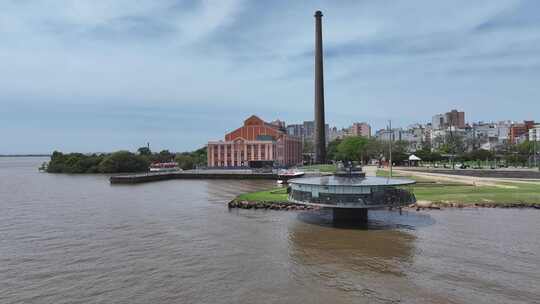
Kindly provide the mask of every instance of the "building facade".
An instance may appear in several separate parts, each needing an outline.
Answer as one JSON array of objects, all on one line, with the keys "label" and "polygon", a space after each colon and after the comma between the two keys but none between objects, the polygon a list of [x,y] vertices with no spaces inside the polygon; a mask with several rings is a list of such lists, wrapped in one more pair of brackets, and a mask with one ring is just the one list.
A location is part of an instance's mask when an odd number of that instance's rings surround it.
[{"label": "building facade", "polygon": [[303,131],[304,129],[302,124],[291,124],[286,127],[287,133],[288,134],[295,137],[302,138],[303,138]]},{"label": "building facade", "polygon": [[341,139],[348,135],[348,130],[346,129],[338,129],[338,128],[334,126],[335,127],[329,128],[328,139],[328,141],[331,142],[337,139]]},{"label": "building facade", "polygon": [[455,127],[461,129],[465,128],[465,112],[461,111],[458,111],[454,109],[449,112],[446,113],[445,116],[446,127]]},{"label": "building facade", "polygon": [[302,143],[300,138],[286,134],[288,133],[283,124],[273,123],[268,123],[254,115],[244,121],[243,126],[225,135],[225,141],[212,141],[208,142],[208,167],[258,167],[264,165],[292,166],[302,163]]},{"label": "building facade", "polygon": [[427,140],[426,138],[425,127],[419,124],[413,125],[405,129],[401,128],[383,129],[377,131],[375,135],[376,139],[382,141],[402,141],[408,143],[407,150],[410,152],[414,152],[423,148],[423,146]]},{"label": "building facade", "polygon": [[[287,134],[293,136],[300,138],[304,142],[309,142],[314,143],[314,134],[315,126],[314,121],[305,121],[301,124],[290,124],[285,127]],[[326,124],[325,127],[326,140],[328,145],[329,139],[329,135],[331,131],[328,124]]]},{"label": "building facade", "polygon": [[461,111],[458,111],[454,109],[444,114],[438,114],[433,116],[431,123],[433,130],[437,130],[444,129],[451,127],[462,129],[466,127],[465,122],[465,112]]},{"label": "building facade", "polygon": [[519,143],[521,138],[523,138],[524,135],[528,136],[528,134],[529,130],[533,128],[536,122],[532,121],[525,121],[522,123],[516,123],[511,125],[509,135],[510,139],[509,139],[512,144],[514,144]]},{"label": "building facade", "polygon": [[361,122],[359,123],[357,122],[352,124],[352,125],[349,129],[348,135],[355,136],[371,137],[371,126],[365,122]]},{"label": "building facade", "polygon": [[445,119],[443,114],[437,114],[432,117],[432,129],[434,130],[438,130],[444,128],[445,123]]},{"label": "building facade", "polygon": [[539,142],[540,140],[540,124],[536,124],[530,129],[529,130],[529,141],[532,142]]},{"label": "building facade", "polygon": [[497,122],[484,122],[480,121],[472,125],[472,139],[473,150],[478,148],[488,150],[492,150],[502,146],[508,143],[509,133],[511,123],[503,121]]}]

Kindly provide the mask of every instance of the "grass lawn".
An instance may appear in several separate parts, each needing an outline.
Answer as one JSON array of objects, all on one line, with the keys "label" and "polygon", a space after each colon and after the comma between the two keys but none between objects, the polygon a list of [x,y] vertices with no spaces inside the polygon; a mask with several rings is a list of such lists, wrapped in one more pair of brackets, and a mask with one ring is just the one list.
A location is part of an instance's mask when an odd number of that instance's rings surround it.
[{"label": "grass lawn", "polygon": [[[434,183],[428,179],[424,178],[417,178],[413,177],[418,183],[410,188],[414,193],[417,199],[435,202],[444,202],[469,204],[476,203],[533,203],[540,204],[540,184],[513,183],[501,183],[496,186],[475,186],[458,183],[445,182],[443,183]],[[250,193],[241,194],[235,200],[241,201],[260,202],[285,202],[289,199],[285,188],[274,188],[268,190]],[[376,174],[380,176],[388,175],[385,171],[379,170]],[[397,177],[412,178],[410,177],[395,175],[393,176]]]},{"label": "grass lawn", "polygon": [[[500,187],[494,186],[479,186],[436,184],[434,185],[416,185],[411,188],[418,200],[425,200],[435,202],[468,203],[540,203],[540,186],[528,184],[504,183]],[[275,188],[268,190],[242,194],[235,199],[239,201],[262,202],[286,202],[288,197],[285,188]]]},{"label": "grass lawn", "polygon": [[446,185],[436,186],[426,186],[418,185],[413,187],[414,194],[418,200],[424,200],[436,202],[472,203],[540,203],[540,185],[511,183],[505,183],[498,186],[450,186]]},{"label": "grass lawn", "polygon": [[[474,186],[465,184],[458,182],[450,182],[434,183],[428,178],[422,177],[397,175],[393,176],[397,178],[409,178],[417,181],[417,184],[411,188],[416,196],[417,200],[424,200],[436,202],[469,203],[540,203],[540,184],[511,183],[500,183],[496,186]],[[377,176],[388,177],[388,171],[382,170],[377,170]]]},{"label": "grass lawn", "polygon": [[287,189],[285,188],[273,188],[273,189],[262,191],[242,194],[235,198],[235,200],[239,201],[262,202],[287,202],[288,198]]},{"label": "grass lawn", "polygon": [[[418,183],[432,183],[435,182],[431,179],[423,177],[407,175],[402,175],[398,173],[393,172],[393,178],[401,178],[414,180]],[[389,171],[385,170],[377,170],[376,175],[380,177],[389,177]],[[463,183],[456,182],[454,183],[450,182],[446,182],[444,183],[453,184],[461,184]]]},{"label": "grass lawn", "polygon": [[330,164],[324,164],[320,165],[317,165],[303,166],[298,169],[300,169],[304,171],[315,171],[324,172],[335,173],[336,171],[336,165]]}]

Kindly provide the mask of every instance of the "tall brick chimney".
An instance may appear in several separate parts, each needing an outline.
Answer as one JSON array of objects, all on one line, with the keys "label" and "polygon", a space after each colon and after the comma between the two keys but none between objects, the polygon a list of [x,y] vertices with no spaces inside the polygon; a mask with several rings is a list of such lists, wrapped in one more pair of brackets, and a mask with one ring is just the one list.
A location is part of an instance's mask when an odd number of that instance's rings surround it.
[{"label": "tall brick chimney", "polygon": [[315,116],[314,123],[315,127],[314,134],[315,163],[320,164],[326,163],[326,145],[325,122],[324,99],[323,61],[322,30],[322,17],[323,15],[321,11],[317,10],[314,15],[315,19],[315,110],[314,112]]}]

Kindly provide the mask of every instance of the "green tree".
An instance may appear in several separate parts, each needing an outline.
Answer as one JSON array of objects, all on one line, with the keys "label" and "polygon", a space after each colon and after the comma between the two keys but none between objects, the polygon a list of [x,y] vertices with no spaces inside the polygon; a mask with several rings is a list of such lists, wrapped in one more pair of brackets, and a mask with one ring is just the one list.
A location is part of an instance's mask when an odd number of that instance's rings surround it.
[{"label": "green tree", "polygon": [[86,158],[83,154],[79,153],[72,153],[68,155],[67,154],[67,158],[65,162],[67,173],[85,173],[86,168],[84,167],[84,163],[81,162]]},{"label": "green tree", "polygon": [[366,160],[371,159],[380,159],[383,154],[384,150],[384,147],[383,142],[380,141],[375,138],[369,138],[366,147],[365,145],[365,150]]},{"label": "green tree", "polygon": [[421,150],[417,150],[414,154],[419,157],[422,161],[426,162],[430,162],[433,161],[432,156],[432,152],[428,149],[422,149]]},{"label": "green tree", "polygon": [[176,155],[175,160],[178,164],[179,167],[185,170],[193,169],[195,165],[195,161],[193,157],[188,153],[184,153]]},{"label": "green tree", "polygon": [[338,138],[332,141],[328,144],[327,151],[327,157],[329,160],[333,160],[338,161],[336,160],[341,160],[341,158],[337,148],[342,141],[343,140]]},{"label": "green tree", "polygon": [[523,142],[515,145],[511,145],[505,155],[504,158],[508,164],[523,166],[527,165],[530,157],[533,152],[533,147],[532,143],[528,141]]},{"label": "green tree", "polygon": [[99,171],[103,173],[116,173],[139,172],[144,172],[148,170],[149,163],[148,160],[140,155],[136,155],[128,151],[119,151],[111,154],[103,159],[103,160],[99,165]]},{"label": "green tree", "polygon": [[[392,162],[397,164],[401,164],[406,160],[408,160],[408,151],[409,143],[401,140],[402,141],[396,141],[392,142]],[[385,151],[385,156],[388,161],[389,159],[389,146]]]},{"label": "green tree", "polygon": [[103,160],[103,156],[99,156],[95,154],[89,155],[85,155],[80,153],[76,153],[64,154],[60,152],[56,151],[52,154],[50,162],[46,165],[47,172],[52,173],[95,173],[99,172],[98,168],[98,164]]},{"label": "green tree", "polygon": [[199,166],[205,166],[207,162],[207,147],[203,147],[192,152],[188,152],[176,153],[175,160],[181,168],[185,170],[192,169]]},{"label": "green tree", "polygon": [[365,149],[368,143],[368,139],[364,137],[358,136],[351,136],[343,139],[343,141],[337,146],[337,150],[344,159],[342,160],[354,161],[358,161],[363,162],[366,150]]},{"label": "green tree", "polygon": [[54,151],[51,156],[51,159],[48,164],[47,168],[47,172],[52,173],[60,173],[64,172],[65,168],[65,157],[62,153],[58,151]]},{"label": "green tree", "polygon": [[137,150],[140,155],[143,155],[148,156],[152,155],[152,152],[149,147],[146,146],[138,148],[138,150]]},{"label": "green tree", "polygon": [[192,155],[194,159],[195,164],[199,166],[205,166],[207,163],[207,147],[204,147],[192,152]]},{"label": "green tree", "polygon": [[419,157],[422,161],[427,162],[434,162],[441,161],[443,158],[440,153],[436,152],[433,152],[429,149],[423,148],[423,149],[415,151],[415,153],[414,154]]},{"label": "green tree", "polygon": [[310,140],[305,140],[303,144],[303,153],[314,153],[314,145],[312,141]]},{"label": "green tree", "polygon": [[99,173],[99,165],[104,158],[104,156],[94,154],[89,156],[88,156],[80,160],[79,165],[83,169],[84,173]]},{"label": "green tree", "polygon": [[516,145],[515,147],[518,153],[523,155],[527,155],[531,153],[533,149],[533,147],[532,142],[529,142],[528,140]]},{"label": "green tree", "polygon": [[157,161],[162,162],[169,162],[173,160],[175,156],[173,153],[169,152],[169,150],[163,150],[153,158]]},{"label": "green tree", "polygon": [[484,161],[488,160],[493,159],[495,158],[495,154],[493,152],[486,150],[482,149],[478,149],[478,150],[471,151],[471,152],[467,154],[467,160],[479,160]]}]

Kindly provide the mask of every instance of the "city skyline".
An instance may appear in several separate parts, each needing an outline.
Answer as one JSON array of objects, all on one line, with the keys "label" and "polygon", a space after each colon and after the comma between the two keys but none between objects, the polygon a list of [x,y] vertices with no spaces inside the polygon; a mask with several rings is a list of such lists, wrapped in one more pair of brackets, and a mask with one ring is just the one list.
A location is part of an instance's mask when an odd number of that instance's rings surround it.
[{"label": "city skyline", "polygon": [[540,89],[535,83],[540,76],[539,25],[536,15],[540,5],[533,1],[500,1],[435,3],[428,1],[397,1],[391,6],[381,2],[369,1],[339,6],[330,2],[274,2],[271,7],[248,1],[227,1],[198,3],[177,1],[141,1],[134,5],[129,1],[100,4],[92,1],[51,5],[45,1],[7,2],[0,4],[0,37],[4,43],[0,50],[0,67],[7,76],[0,83],[0,133],[4,142],[0,153],[46,153],[54,150],[90,152],[135,149],[149,141],[153,147],[176,151],[193,150],[204,145],[206,141],[234,128],[241,119],[252,114],[293,123],[311,120],[313,116],[313,11],[320,9],[324,11],[326,121],[331,126],[347,126],[355,122],[368,122],[373,130],[382,129],[390,118],[396,126],[428,122],[434,114],[457,109],[467,112],[467,121],[538,120]]}]

